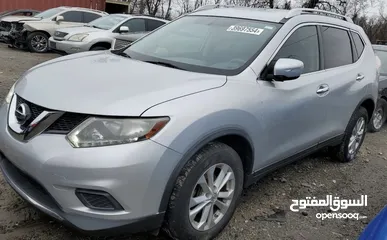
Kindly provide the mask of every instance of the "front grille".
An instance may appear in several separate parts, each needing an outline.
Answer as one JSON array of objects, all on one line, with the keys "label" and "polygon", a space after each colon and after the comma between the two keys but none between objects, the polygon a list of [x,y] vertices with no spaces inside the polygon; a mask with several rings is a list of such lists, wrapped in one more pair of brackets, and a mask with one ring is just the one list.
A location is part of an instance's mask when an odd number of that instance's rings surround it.
[{"label": "front grille", "polygon": [[[66,112],[48,128],[46,129],[45,133],[67,134],[84,121],[89,117],[88,115],[84,114],[80,114],[76,113]],[[31,119],[22,125],[21,127],[23,130],[44,111],[53,111],[53,110],[45,108],[30,102],[18,96],[17,97],[17,105],[24,103],[28,105],[31,110]]]},{"label": "front grille", "polygon": [[87,207],[92,209],[101,210],[113,211],[116,210],[121,210],[123,209],[121,205],[108,193],[103,191],[92,190],[82,189],[76,189],[75,193],[81,202]]},{"label": "front grille", "polygon": [[126,47],[133,42],[126,40],[116,39],[114,47],[114,49],[120,49]]},{"label": "front grille", "polygon": [[88,118],[88,115],[82,114],[72,113],[66,112],[63,116],[53,123],[46,131],[49,133],[62,133],[66,134],[70,132],[76,127]]}]

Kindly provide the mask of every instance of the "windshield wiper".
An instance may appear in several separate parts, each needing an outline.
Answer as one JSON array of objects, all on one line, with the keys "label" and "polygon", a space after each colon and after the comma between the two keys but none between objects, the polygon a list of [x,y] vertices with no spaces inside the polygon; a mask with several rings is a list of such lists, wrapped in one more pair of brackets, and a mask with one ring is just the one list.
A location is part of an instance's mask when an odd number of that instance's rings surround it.
[{"label": "windshield wiper", "polygon": [[165,62],[157,61],[145,61],[145,62],[153,64],[160,65],[167,67],[173,68],[175,69],[184,70],[184,69],[173,64]]},{"label": "windshield wiper", "polygon": [[116,50],[114,50],[114,49],[110,51],[114,54],[128,58],[130,58],[132,57],[120,49]]}]

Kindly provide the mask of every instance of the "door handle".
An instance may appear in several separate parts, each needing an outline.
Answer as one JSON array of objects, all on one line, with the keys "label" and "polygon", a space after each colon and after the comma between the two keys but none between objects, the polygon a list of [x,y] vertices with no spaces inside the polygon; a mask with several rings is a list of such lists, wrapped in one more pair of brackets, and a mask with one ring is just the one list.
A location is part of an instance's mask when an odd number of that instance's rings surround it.
[{"label": "door handle", "polygon": [[317,90],[316,93],[320,95],[321,95],[328,92],[329,90],[329,86],[326,84],[322,84],[324,85],[320,85]]},{"label": "door handle", "polygon": [[364,79],[365,76],[364,75],[359,73],[356,78],[356,81],[360,81]]}]

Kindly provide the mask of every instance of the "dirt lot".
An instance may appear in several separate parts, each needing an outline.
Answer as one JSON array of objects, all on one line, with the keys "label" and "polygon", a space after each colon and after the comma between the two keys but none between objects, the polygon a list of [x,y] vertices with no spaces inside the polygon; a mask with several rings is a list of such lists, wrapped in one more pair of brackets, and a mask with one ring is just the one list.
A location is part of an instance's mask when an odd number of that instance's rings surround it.
[{"label": "dirt lot", "polygon": [[[222,240],[237,239],[255,240],[260,239],[287,239],[291,240],[316,239],[355,239],[366,225],[386,203],[387,195],[386,185],[387,175],[387,126],[381,133],[373,134],[368,134],[360,154],[355,162],[350,164],[342,164],[334,161],[320,153],[314,156],[284,168],[267,176],[256,184],[245,191],[240,204],[231,222],[226,228],[218,239]],[[95,239],[80,234],[67,228],[36,211],[19,198],[7,184],[0,174],[0,239],[5,240],[17,239],[30,240],[41,240],[56,239],[69,240],[78,239]],[[298,213],[290,211],[291,199],[304,199],[308,196],[314,196],[325,199],[326,194],[336,194],[342,198],[353,199],[359,199],[361,194],[368,195],[368,207],[349,208],[346,212],[357,212],[368,217],[367,219],[357,220],[328,219],[321,221],[316,218],[316,212],[328,212],[327,208],[312,207]],[[0,44],[0,100],[4,98],[7,91],[18,77],[25,71],[35,65],[58,56],[53,54],[35,54],[9,49],[4,44]],[[140,240],[153,239],[167,239],[163,236],[155,237],[146,234],[119,238]],[[115,239],[113,238],[100,238],[104,239]],[[55,76],[51,76],[54,80]]]}]

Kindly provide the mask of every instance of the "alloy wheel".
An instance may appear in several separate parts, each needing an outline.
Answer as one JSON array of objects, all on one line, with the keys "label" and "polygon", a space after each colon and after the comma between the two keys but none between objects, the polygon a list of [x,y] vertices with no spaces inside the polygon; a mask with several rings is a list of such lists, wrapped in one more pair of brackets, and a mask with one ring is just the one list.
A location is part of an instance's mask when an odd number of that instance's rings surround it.
[{"label": "alloy wheel", "polygon": [[47,38],[41,35],[35,35],[31,40],[31,45],[35,51],[40,52],[42,52],[46,50],[48,46]]},{"label": "alloy wheel", "polygon": [[208,230],[215,226],[225,215],[229,208],[234,196],[235,186],[235,178],[233,170],[229,165],[222,163],[210,167],[198,180],[192,192],[189,207],[189,217],[191,225],[197,230],[202,231]]},{"label": "alloy wheel", "polygon": [[366,122],[364,118],[362,117],[358,119],[352,131],[348,146],[348,157],[350,158],[354,158],[362,142],[364,135],[366,126]]}]

